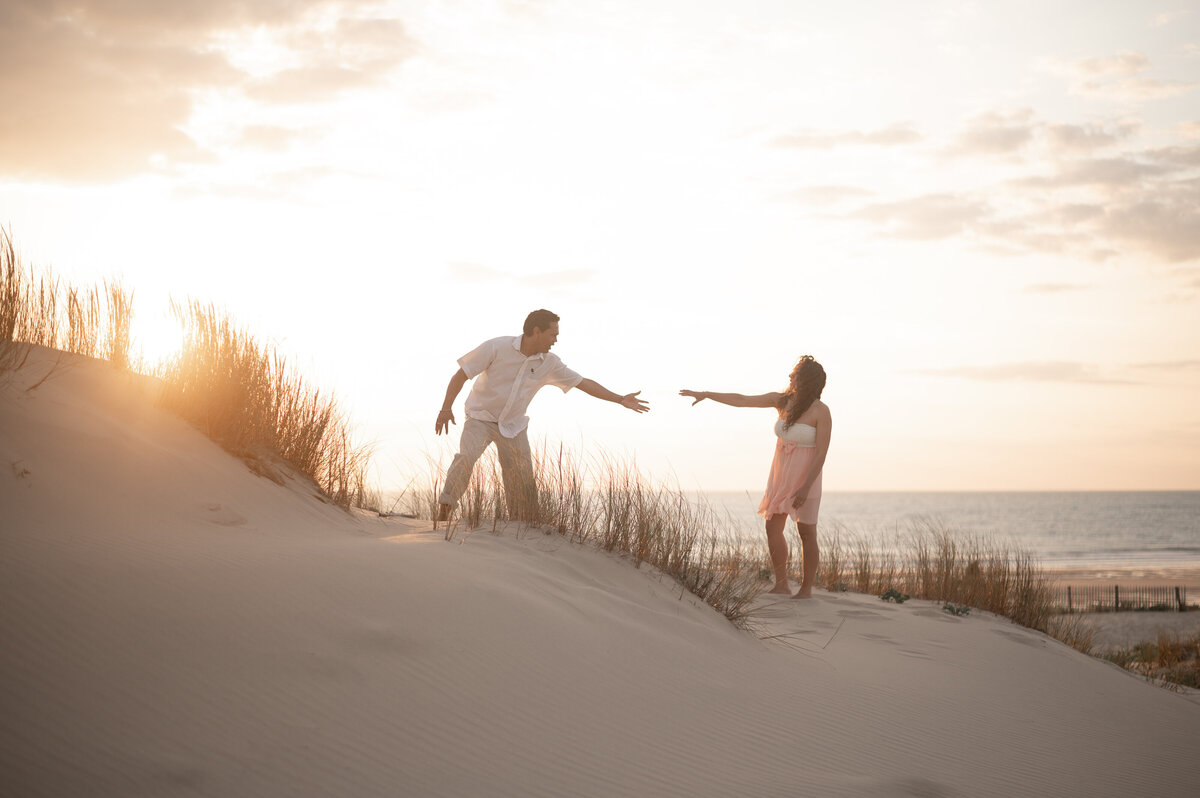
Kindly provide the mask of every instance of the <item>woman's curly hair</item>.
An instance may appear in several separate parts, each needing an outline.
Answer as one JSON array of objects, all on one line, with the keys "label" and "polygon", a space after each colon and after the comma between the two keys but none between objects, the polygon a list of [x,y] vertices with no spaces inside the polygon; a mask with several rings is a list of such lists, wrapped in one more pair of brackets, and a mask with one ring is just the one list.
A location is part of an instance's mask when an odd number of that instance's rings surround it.
[{"label": "woman's curly hair", "polygon": [[826,383],[826,374],[822,366],[809,354],[800,358],[789,377],[789,385],[776,405],[784,419],[785,429],[795,423],[821,395]]}]

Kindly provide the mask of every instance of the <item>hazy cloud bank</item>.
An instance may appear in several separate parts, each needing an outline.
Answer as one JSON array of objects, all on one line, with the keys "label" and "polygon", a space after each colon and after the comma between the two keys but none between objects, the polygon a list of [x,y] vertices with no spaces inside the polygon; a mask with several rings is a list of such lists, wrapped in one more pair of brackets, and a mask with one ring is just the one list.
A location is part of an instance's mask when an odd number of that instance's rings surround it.
[{"label": "hazy cloud bank", "polygon": [[940,369],[915,370],[907,372],[924,376],[959,378],[987,381],[1010,381],[1123,385],[1136,384],[1128,380],[1116,379],[1105,376],[1094,365],[1065,361],[1048,361],[1044,362],[1028,362],[982,366],[962,366]]},{"label": "hazy cloud bank", "polygon": [[[320,101],[346,89],[373,84],[407,58],[414,48],[399,21],[367,17],[375,3],[358,0],[304,2],[281,0],[172,0],[168,2],[107,2],[103,0],[10,0],[0,8],[0,93],[6,112],[0,126],[0,177],[71,182],[103,182],[180,162],[197,162],[212,158],[184,130],[200,98],[209,93],[236,92],[264,103]],[[238,64],[237,37],[253,29],[272,38],[282,64],[274,70],[254,75]],[[270,136],[259,131],[255,146],[274,146]]]}]

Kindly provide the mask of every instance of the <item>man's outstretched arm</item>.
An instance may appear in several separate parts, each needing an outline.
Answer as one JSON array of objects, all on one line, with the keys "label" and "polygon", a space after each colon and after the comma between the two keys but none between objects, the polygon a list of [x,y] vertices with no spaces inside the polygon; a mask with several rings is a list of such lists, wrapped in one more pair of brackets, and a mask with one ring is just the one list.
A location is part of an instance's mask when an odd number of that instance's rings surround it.
[{"label": "man's outstretched arm", "polygon": [[464,371],[460,368],[451,378],[447,387],[445,397],[442,408],[439,412],[435,425],[435,434],[448,433],[449,423],[456,423],[452,410],[453,403],[468,379]]},{"label": "man's outstretched arm", "polygon": [[616,403],[640,413],[649,411],[649,407],[647,402],[638,398],[639,391],[624,395],[619,395],[609,390],[592,380],[584,378],[575,386],[588,394],[599,399]]}]

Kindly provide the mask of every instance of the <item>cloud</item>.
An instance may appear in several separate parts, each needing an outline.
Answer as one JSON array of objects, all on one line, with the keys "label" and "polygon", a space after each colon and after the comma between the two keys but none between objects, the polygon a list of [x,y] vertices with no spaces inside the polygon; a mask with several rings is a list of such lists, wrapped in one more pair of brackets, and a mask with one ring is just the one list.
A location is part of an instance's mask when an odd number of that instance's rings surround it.
[{"label": "cloud", "polygon": [[820,205],[834,204],[851,200],[864,198],[873,194],[870,190],[848,185],[822,185],[820,186],[808,186],[797,188],[780,196],[785,199],[805,204]]},{"label": "cloud", "polygon": [[463,282],[474,282],[491,281],[505,279],[511,279],[513,275],[511,273],[475,263],[455,262],[447,266],[448,277],[453,280]]},{"label": "cloud", "polygon": [[1139,126],[1133,123],[1119,123],[1112,126],[1107,126],[1096,124],[1077,125],[1057,124],[1046,126],[1045,133],[1048,144],[1055,151],[1066,152],[1091,151],[1118,144],[1128,139],[1137,131]]},{"label": "cloud", "polygon": [[[109,2],[105,0],[8,0],[0,11],[0,95],[5,98],[4,116],[0,121],[0,176],[26,180],[104,182],[150,170],[157,166],[213,159],[185,131],[199,95],[248,91],[261,99],[320,100],[347,88],[371,84],[408,57],[413,48],[397,21],[346,18],[326,30],[325,19],[334,12],[348,17],[370,5],[366,0],[318,0],[309,4],[284,0],[173,0],[169,2]],[[253,78],[237,65],[229,43],[249,29],[281,40],[290,66],[277,75]],[[299,84],[299,76],[312,81],[308,90]]]},{"label": "cloud", "polygon": [[1143,52],[1123,51],[1111,56],[1094,57],[1070,62],[1052,61],[1044,62],[1046,70],[1070,80],[1072,93],[1116,99],[1138,101],[1167,98],[1190,91],[1200,83],[1152,79],[1141,74],[1150,68],[1150,60]]},{"label": "cloud", "polygon": [[1031,284],[1022,289],[1024,293],[1045,294],[1052,294],[1074,292],[1089,289],[1086,285],[1062,283],[1042,283],[1038,284]]},{"label": "cloud", "polygon": [[1169,184],[1147,192],[1133,200],[1113,207],[1107,212],[1100,226],[1102,232],[1113,239],[1135,245],[1168,262],[1179,262],[1200,258],[1200,179]]},{"label": "cloud", "polygon": [[242,129],[238,134],[235,140],[237,146],[255,149],[270,150],[276,151],[285,149],[294,142],[306,137],[308,133],[302,130],[278,126],[264,125],[250,125]]},{"label": "cloud", "polygon": [[285,38],[288,47],[299,56],[300,66],[283,69],[254,81],[247,87],[247,94],[255,98],[278,103],[300,103],[326,100],[346,90],[373,85],[416,50],[400,21],[389,19],[342,19],[330,30],[303,30]]},{"label": "cloud", "polygon": [[1200,371],[1200,360],[1178,360],[1174,361],[1166,361],[1135,364],[1133,368],[1154,370],[1177,371]]},{"label": "cloud", "polygon": [[1200,139],[1200,121],[1187,121],[1179,123],[1176,127],[1176,132],[1182,137],[1190,139]]},{"label": "cloud", "polygon": [[987,366],[963,366],[941,369],[916,370],[907,372],[924,376],[957,378],[995,382],[1036,382],[1121,385],[1137,384],[1129,381],[1104,377],[1093,365],[1064,361],[1045,361],[1002,364]]},{"label": "cloud", "polygon": [[925,195],[895,202],[868,204],[848,216],[877,224],[884,234],[900,238],[919,240],[941,239],[964,233],[992,213],[987,203],[981,200],[962,195],[941,193]]},{"label": "cloud", "polygon": [[896,124],[884,129],[872,131],[819,132],[803,129],[793,133],[778,136],[770,142],[773,147],[799,149],[831,149],[848,146],[894,146],[911,144],[921,140],[920,134],[908,124]]},{"label": "cloud", "polygon": [[948,152],[954,155],[988,155],[1013,153],[1021,149],[1032,140],[1036,129],[1032,111],[1026,109],[1006,114],[993,111],[976,116],[969,120],[965,130],[960,133]]},{"label": "cloud", "polygon": [[1085,186],[1119,187],[1140,185],[1147,178],[1162,175],[1170,170],[1165,165],[1141,162],[1131,157],[1093,158],[1069,160],[1057,163],[1055,174],[1022,178],[1012,181],[1013,185],[1034,188],[1055,188]]},{"label": "cloud", "polygon": [[474,263],[464,262],[454,262],[447,265],[447,272],[450,279],[461,282],[475,283],[482,282],[505,281],[527,286],[555,291],[582,285],[591,281],[599,272],[593,269],[567,269],[522,276],[516,273]]},{"label": "cloud", "polygon": [[1190,11],[1185,9],[1181,9],[1168,12],[1163,12],[1156,15],[1151,23],[1155,27],[1161,27],[1172,24],[1190,15]]},{"label": "cloud", "polygon": [[595,269],[567,269],[559,271],[549,272],[520,277],[520,282],[526,285],[551,289],[558,289],[579,286],[589,282],[599,273]]},{"label": "cloud", "polygon": [[1149,159],[1174,168],[1182,170],[1200,167],[1200,145],[1190,145],[1188,146],[1170,146],[1146,151],[1144,155]]},{"label": "cloud", "polygon": [[200,183],[190,182],[175,189],[175,195],[182,197],[220,197],[236,199],[268,200],[299,199],[305,190],[321,180],[341,173],[328,166],[310,166],[264,174],[251,182]]},{"label": "cloud", "polygon": [[1143,71],[1149,67],[1149,59],[1145,54],[1132,51],[1123,51],[1112,56],[1094,57],[1077,61],[1068,69],[1079,75],[1091,77],[1102,77],[1116,75],[1130,75]]}]

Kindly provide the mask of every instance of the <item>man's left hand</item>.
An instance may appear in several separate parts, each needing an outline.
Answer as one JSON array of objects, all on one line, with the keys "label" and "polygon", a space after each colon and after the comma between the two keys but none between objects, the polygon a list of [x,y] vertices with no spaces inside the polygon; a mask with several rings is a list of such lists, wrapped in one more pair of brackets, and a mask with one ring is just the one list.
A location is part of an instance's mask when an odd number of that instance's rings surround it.
[{"label": "man's left hand", "polygon": [[647,402],[638,398],[639,391],[622,396],[620,400],[620,404],[625,407],[640,413],[646,412],[650,409]]}]

